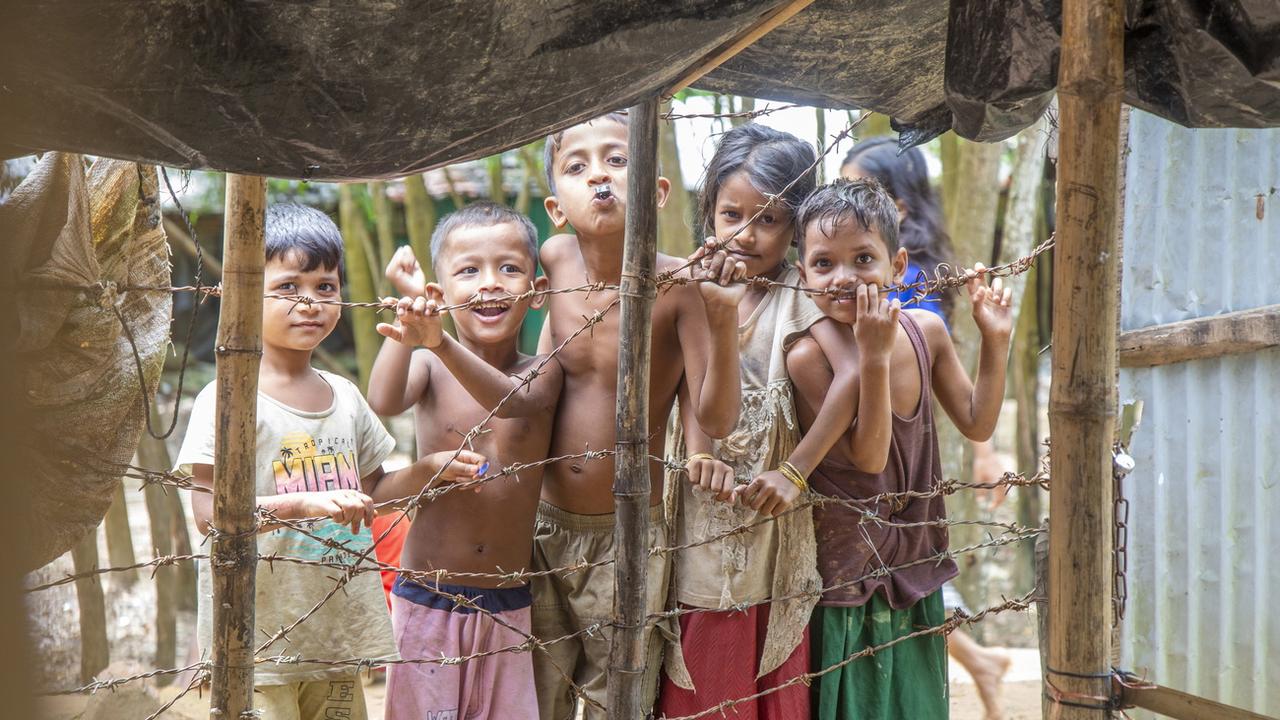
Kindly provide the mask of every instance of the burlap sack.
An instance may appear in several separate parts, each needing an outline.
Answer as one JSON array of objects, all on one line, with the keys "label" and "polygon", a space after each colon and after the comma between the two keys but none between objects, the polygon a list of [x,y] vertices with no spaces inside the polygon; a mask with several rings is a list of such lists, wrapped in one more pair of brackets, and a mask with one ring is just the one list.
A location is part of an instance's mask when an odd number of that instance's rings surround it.
[{"label": "burlap sack", "polygon": [[[172,302],[170,293],[122,289],[131,286],[168,286],[170,279],[168,252],[162,225],[156,168],[118,160],[98,159],[86,173],[81,155],[49,152],[0,208],[0,262],[8,266],[7,278],[17,278],[12,305],[4,311],[17,315],[17,367],[23,402],[19,467],[27,470],[7,481],[25,484],[31,500],[28,527],[24,529],[26,566],[33,569],[54,559],[102,521],[125,466],[134,454],[145,419],[134,347],[140,360],[147,398],[156,389],[168,344]],[[121,317],[133,336],[132,346],[123,328]]]}]

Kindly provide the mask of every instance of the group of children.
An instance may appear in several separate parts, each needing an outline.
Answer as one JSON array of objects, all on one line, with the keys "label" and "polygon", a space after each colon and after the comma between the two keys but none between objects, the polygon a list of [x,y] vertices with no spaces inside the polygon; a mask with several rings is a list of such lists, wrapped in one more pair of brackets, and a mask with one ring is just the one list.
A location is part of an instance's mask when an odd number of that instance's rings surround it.
[{"label": "group of children", "polygon": [[[389,661],[386,718],[429,720],[604,717],[614,588],[613,460],[583,453],[614,448],[618,312],[567,343],[584,322],[616,301],[617,291],[538,293],[620,281],[627,195],[628,116],[616,112],[547,138],[548,216],[559,231],[539,248],[530,220],[502,205],[469,204],[440,222],[431,240],[432,284],[407,248],[397,253],[386,272],[401,297],[369,381],[367,402],[351,382],[310,367],[311,353],[338,322],[337,306],[269,299],[265,302],[258,410],[258,504],[280,520],[328,516],[308,531],[264,525],[259,552],[324,561],[328,567],[279,562],[258,567],[256,625],[269,635],[293,622],[333,588],[334,565],[350,564],[371,549],[375,503],[418,495],[436,475],[437,486],[491,476],[504,466],[523,470],[438,494],[413,512],[388,615],[376,573],[355,574],[330,602],[259,655],[292,658],[257,665],[257,704],[264,718],[364,718],[367,712],[354,666],[311,663],[308,659],[369,658]],[[813,147],[786,133],[747,123],[725,134],[707,170],[699,206],[709,240],[687,260],[658,255],[657,269],[690,277],[658,291],[652,307],[652,368],[649,380],[650,547],[682,546],[649,555],[644,691],[657,716],[691,716],[739,699],[730,712],[742,718],[945,718],[948,714],[945,639],[927,634],[848,663],[859,651],[943,621],[941,586],[957,572],[953,562],[938,559],[948,545],[941,497],[911,498],[941,481],[933,398],[968,438],[989,438],[1001,404],[1011,324],[1010,293],[974,274],[967,287],[983,345],[976,380],[966,375],[939,316],[892,301],[881,289],[903,282],[909,257],[898,241],[900,209],[876,180],[843,180],[815,189]],[[323,212],[281,204],[267,211],[267,294],[337,299],[342,275],[341,237]],[[178,465],[204,487],[212,486],[215,387],[197,397]],[[402,471],[381,471],[394,444],[375,414],[396,415],[413,406],[419,460]],[[546,305],[547,317],[537,357],[520,354],[516,341],[527,310]],[[201,565],[200,637],[211,637],[210,575]],[[212,521],[212,499],[197,491],[192,503],[202,530]],[[682,460],[680,472],[664,468],[663,456]],[[670,188],[658,178],[659,204]]]}]

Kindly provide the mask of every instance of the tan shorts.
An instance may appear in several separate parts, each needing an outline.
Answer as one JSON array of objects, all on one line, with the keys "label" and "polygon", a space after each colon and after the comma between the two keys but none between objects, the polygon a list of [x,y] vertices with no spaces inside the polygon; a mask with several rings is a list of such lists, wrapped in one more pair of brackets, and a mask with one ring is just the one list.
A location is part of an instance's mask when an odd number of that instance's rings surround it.
[{"label": "tan shorts", "polygon": [[281,685],[260,685],[255,688],[254,707],[262,720],[368,720],[363,688],[360,678],[354,675],[323,680],[297,682]]},{"label": "tan shorts", "polygon": [[[532,629],[535,636],[545,641],[572,634],[598,622],[606,624],[600,631],[549,645],[542,651],[535,651],[533,659],[541,720],[574,720],[575,702],[569,679],[602,707],[606,705],[608,660],[614,590],[614,566],[610,564],[580,572],[537,577],[533,579]],[[577,515],[545,503],[540,503],[535,530],[533,570],[543,570],[613,558],[615,514]],[[646,607],[649,613],[661,612],[665,607],[670,576],[669,553],[661,553],[648,559]],[[645,627],[646,665],[643,683],[646,709],[652,706],[657,690],[664,635],[652,626]],[[669,536],[660,505],[650,508],[649,547],[665,545]],[[583,702],[586,720],[605,718],[599,707]]]}]

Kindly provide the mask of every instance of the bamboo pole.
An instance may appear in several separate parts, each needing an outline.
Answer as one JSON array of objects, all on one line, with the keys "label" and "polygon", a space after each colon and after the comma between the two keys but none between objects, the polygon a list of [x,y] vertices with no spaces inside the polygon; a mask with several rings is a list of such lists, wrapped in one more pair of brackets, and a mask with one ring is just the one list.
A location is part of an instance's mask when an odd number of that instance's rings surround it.
[{"label": "bamboo pole", "polygon": [[[113,500],[106,513],[103,522],[108,551],[108,561],[112,567],[127,567],[136,563],[136,555],[133,543],[127,507],[127,500],[123,483],[116,487]],[[138,574],[136,570],[117,572],[113,580],[113,587],[130,587],[138,580]]]},{"label": "bamboo pole", "polygon": [[813,3],[814,0],[792,0],[779,8],[765,15],[737,37],[732,39],[710,54],[684,73],[664,94],[668,97],[673,96],[736,55],[765,35]]},{"label": "bamboo pole", "polygon": [[1123,688],[1122,695],[1125,704],[1143,708],[1164,716],[1178,720],[1275,720],[1261,714],[1231,706],[1176,690],[1156,685],[1144,684]]},{"label": "bamboo pole", "polygon": [[610,648],[607,707],[610,720],[635,720],[648,712],[641,696],[646,657],[643,636],[645,617],[647,543],[651,489],[648,447],[651,314],[655,294],[654,271],[656,260],[658,115],[660,102],[655,96],[630,109],[628,188],[630,198],[626,210],[626,234],[620,290],[621,304],[617,385],[615,479],[613,489],[616,517],[615,536],[614,621]]},{"label": "bamboo pole", "polygon": [[1059,218],[1054,264],[1053,375],[1050,397],[1053,484],[1049,552],[1049,658],[1047,679],[1065,698],[1055,709],[1060,720],[1095,720],[1111,712],[1097,709],[1111,693],[1109,671],[1112,606],[1112,447],[1116,414],[1118,287],[1118,147],[1123,78],[1123,0],[1066,0],[1064,4],[1059,89],[1061,111],[1057,203]]},{"label": "bamboo pole", "polygon": [[213,526],[218,530],[212,545],[213,612],[211,720],[226,720],[244,717],[253,709],[253,641],[256,557],[255,484],[256,402],[260,359],[264,282],[265,177],[227,175],[223,289],[216,345],[216,406]]},{"label": "bamboo pole", "polygon": [[[81,646],[80,681],[89,682],[109,665],[109,646],[104,595],[99,576],[88,576],[74,580],[79,610],[79,623]],[[77,574],[99,569],[98,532],[96,526],[71,548],[74,570]]]},{"label": "bamboo pole", "polygon": [[[156,567],[152,573],[156,588],[155,623],[155,644],[154,667],[175,667],[177,622],[181,576],[178,567]],[[148,484],[142,489],[150,522],[150,538],[155,558],[174,554],[176,518],[167,497],[178,495],[157,484]],[[164,441],[144,432],[141,437],[137,451],[137,464],[149,470],[166,471],[173,466]],[[159,427],[162,418],[154,402],[149,410],[153,421]],[[156,678],[156,685],[163,686],[172,682],[173,677],[161,675]]]}]

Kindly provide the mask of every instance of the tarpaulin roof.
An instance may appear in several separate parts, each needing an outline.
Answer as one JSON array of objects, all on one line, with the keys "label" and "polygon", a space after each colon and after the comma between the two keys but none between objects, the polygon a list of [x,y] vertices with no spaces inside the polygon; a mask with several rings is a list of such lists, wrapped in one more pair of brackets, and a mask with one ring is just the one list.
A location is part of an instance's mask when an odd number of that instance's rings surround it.
[{"label": "tarpaulin roof", "polygon": [[[507,149],[665,88],[685,70],[783,4],[780,0],[543,0],[539,2],[449,0],[194,2],[187,0],[34,0],[7,3],[0,14],[0,156],[60,149],[187,167],[296,178],[347,179],[398,176]],[[920,141],[952,127],[967,139],[992,140],[1008,136],[1035,120],[1049,102],[1057,76],[1059,4],[1051,0],[820,0],[698,82],[697,87],[737,94],[884,112]],[[1280,15],[1274,4],[1247,0],[1130,0],[1126,21],[1126,101],[1174,121],[1195,126],[1263,126],[1280,124]]]}]

